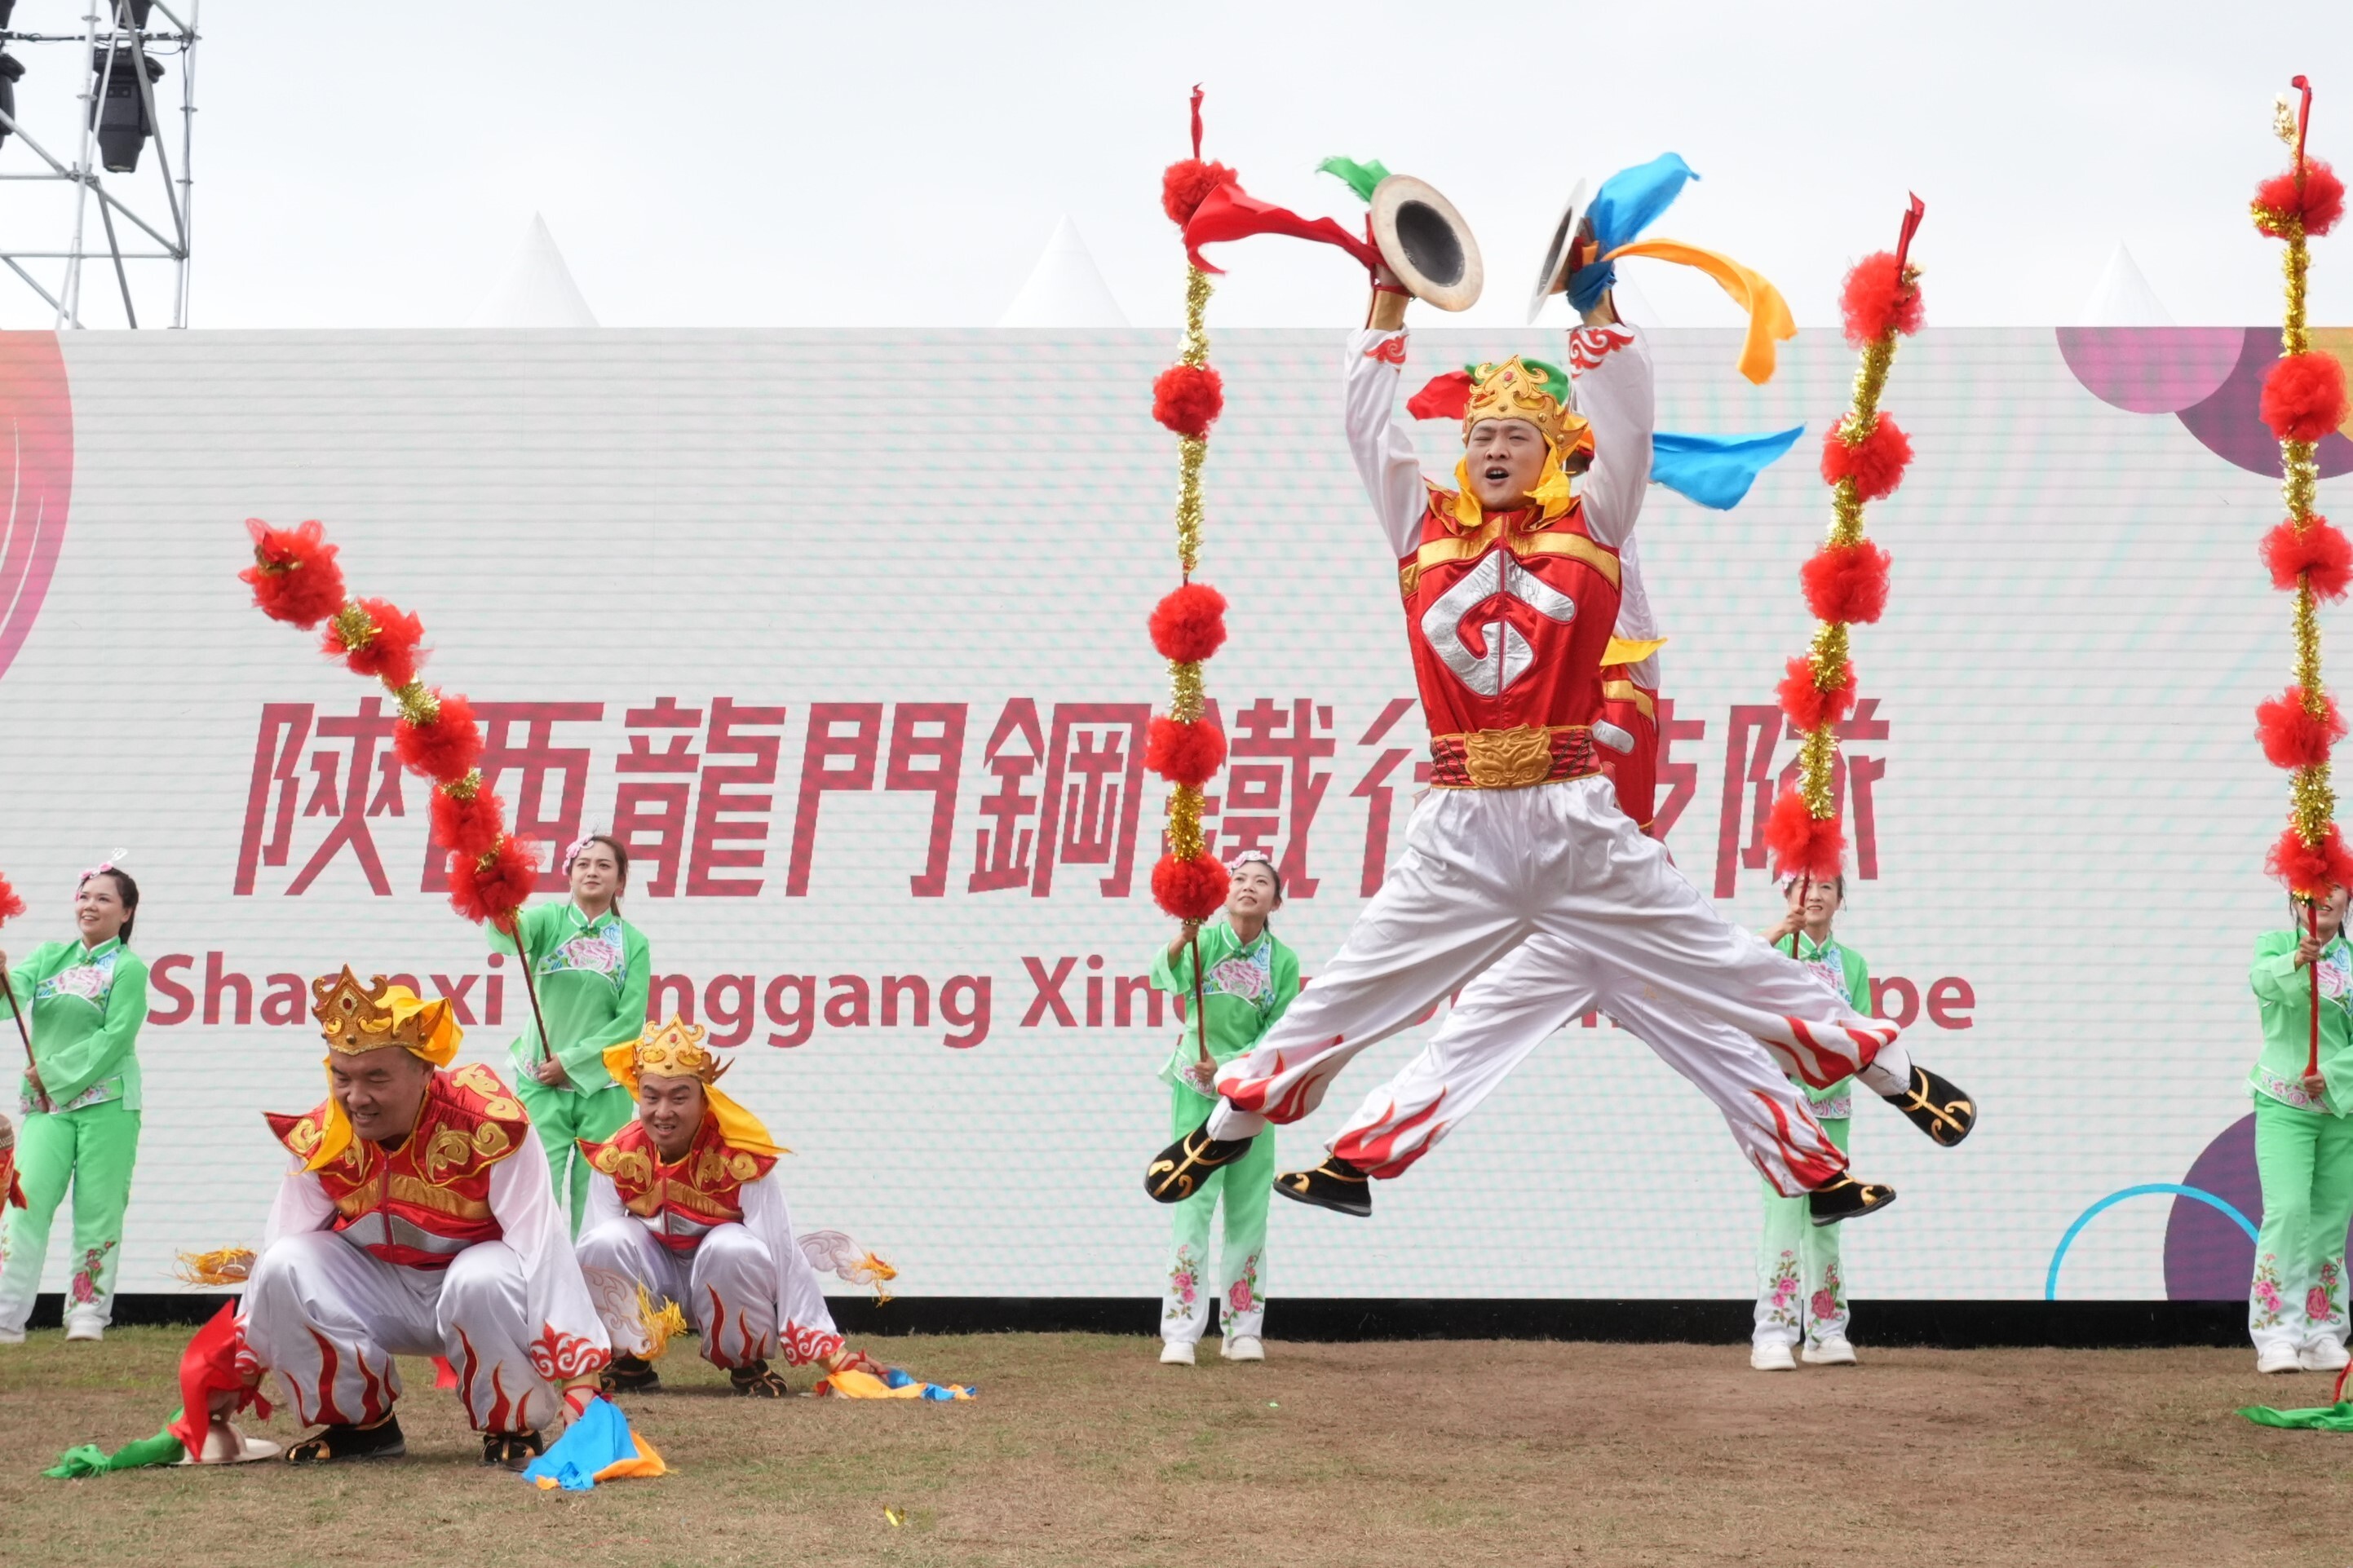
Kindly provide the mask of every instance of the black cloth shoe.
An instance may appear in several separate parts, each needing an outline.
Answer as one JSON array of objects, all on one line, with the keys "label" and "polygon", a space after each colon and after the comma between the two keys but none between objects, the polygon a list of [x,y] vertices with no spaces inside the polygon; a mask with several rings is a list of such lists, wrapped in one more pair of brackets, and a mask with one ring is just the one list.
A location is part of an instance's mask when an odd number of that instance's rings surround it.
[{"label": "black cloth shoe", "polygon": [[1841,1174],[1833,1184],[1810,1192],[1808,1199],[1811,1225],[1820,1227],[1838,1224],[1844,1220],[1877,1211],[1892,1205],[1897,1194],[1891,1186],[1857,1181],[1850,1174]]},{"label": "black cloth shoe", "polygon": [[618,1393],[648,1393],[659,1391],[661,1385],[659,1373],[650,1362],[638,1356],[616,1352],[611,1362],[599,1375],[599,1391],[608,1396]]},{"label": "black cloth shoe", "polygon": [[527,1468],[533,1458],[544,1452],[544,1443],[541,1434],[535,1429],[514,1433],[481,1433],[483,1447],[481,1464],[487,1467],[497,1467],[519,1472]]},{"label": "black cloth shoe", "polygon": [[1915,1063],[1910,1088],[1905,1092],[1883,1097],[1940,1145],[1949,1147],[1961,1143],[1975,1125],[1978,1111],[1973,1099],[1950,1081]]},{"label": "black cloth shoe", "polygon": [[771,1399],[790,1397],[790,1390],[783,1378],[769,1369],[765,1360],[757,1360],[740,1367],[728,1369],[732,1391],[736,1396]]},{"label": "black cloth shoe", "polygon": [[1372,1209],[1368,1175],[1351,1163],[1333,1153],[1314,1170],[1281,1174],[1274,1183],[1275,1191],[1296,1201],[1359,1217],[1368,1217]]},{"label": "black cloth shoe", "polygon": [[396,1416],[390,1415],[369,1426],[331,1425],[291,1445],[284,1453],[284,1462],[299,1465],[391,1458],[406,1456],[405,1438]]},{"label": "black cloth shoe", "polygon": [[1206,1125],[1184,1135],[1155,1157],[1148,1166],[1145,1180],[1145,1192],[1155,1202],[1172,1205],[1194,1194],[1209,1173],[1241,1158],[1250,1148],[1255,1139],[1219,1141],[1208,1136]]}]

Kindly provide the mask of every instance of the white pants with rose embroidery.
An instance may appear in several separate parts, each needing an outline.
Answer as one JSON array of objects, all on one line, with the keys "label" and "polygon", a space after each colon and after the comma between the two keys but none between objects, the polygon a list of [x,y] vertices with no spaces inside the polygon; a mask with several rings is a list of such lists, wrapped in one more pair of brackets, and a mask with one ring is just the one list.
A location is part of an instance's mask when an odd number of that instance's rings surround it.
[{"label": "white pants with rose embroidery", "polygon": [[1419,1055],[1366,1100],[1331,1144],[1333,1152],[1378,1178],[1400,1175],[1474,1109],[1547,1033],[1588,1011],[1629,1012],[1647,1003],[1662,1023],[1632,1029],[1718,1105],[1744,1154],[1778,1192],[1794,1194],[1829,1184],[1845,1170],[1845,1156],[1820,1132],[1791,1076],[1821,1089],[1857,1073],[1877,1092],[1901,1090],[1911,1074],[1895,1024],[1862,1016],[1809,970],[1724,918],[1618,808],[1609,781],[1597,777],[1519,789],[1434,791],[1415,812],[1405,851],[1335,956],[1255,1048],[1221,1068],[1209,1134],[1227,1141],[1309,1115],[1353,1056],[1415,1021],[1431,1004],[1461,987],[1460,999]]},{"label": "white pants with rose embroidery", "polygon": [[[1275,1165],[1275,1136],[1270,1130],[1240,1159],[1210,1173],[1193,1194],[1174,1205],[1172,1252],[1164,1285],[1162,1333],[1165,1342],[1198,1343],[1207,1331],[1212,1302],[1217,1303],[1223,1339],[1263,1338],[1267,1222]],[[1172,1088],[1172,1135],[1180,1137],[1202,1124],[1215,1102],[1181,1082]],[[1212,1230],[1221,1201],[1223,1207],[1222,1248],[1214,1275],[1210,1268]]]},{"label": "white pants with rose embroidery", "polygon": [[[562,1381],[594,1365],[563,1365],[565,1346],[534,1343],[526,1318],[523,1270],[520,1256],[502,1240],[476,1244],[456,1254],[446,1270],[427,1270],[385,1262],[332,1233],[313,1231],[279,1237],[267,1247],[255,1266],[245,1297],[244,1342],[255,1359],[282,1384],[287,1402],[305,1426],[368,1426],[391,1414],[402,1389],[396,1356],[444,1356],[457,1372],[459,1395],[473,1429],[499,1434],[535,1430],[555,1423],[562,1410]],[[602,1364],[603,1346],[587,1358]]]},{"label": "white pants with rose embroidery", "polygon": [[[1754,1313],[1753,1343],[1760,1347],[1779,1343],[1794,1350],[1847,1338],[1850,1319],[1841,1258],[1841,1226],[1814,1226],[1806,1198],[1780,1196],[1767,1186],[1764,1192],[1764,1220],[1758,1256],[1758,1293]],[[1849,1148],[1849,1121],[1841,1118],[1822,1118],[1820,1124],[1841,1151]]]}]

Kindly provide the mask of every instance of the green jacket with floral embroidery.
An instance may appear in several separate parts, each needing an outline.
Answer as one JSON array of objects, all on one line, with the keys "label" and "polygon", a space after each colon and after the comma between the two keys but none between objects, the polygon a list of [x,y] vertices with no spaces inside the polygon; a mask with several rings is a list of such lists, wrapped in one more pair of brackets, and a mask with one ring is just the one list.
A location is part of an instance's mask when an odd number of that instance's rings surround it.
[{"label": "green jacket with floral embroidery", "polygon": [[[34,1056],[51,1110],[62,1111],[117,1100],[129,1111],[142,1109],[142,1079],[134,1045],[147,1015],[147,965],[115,939],[90,948],[78,941],[43,943],[12,970],[10,979],[18,1005],[26,1009]],[[42,1110],[20,1075],[20,1104],[27,1110]]]},{"label": "green jacket with floral embroidery", "polygon": [[2353,1000],[2353,951],[2339,935],[2322,949],[2318,970],[2321,1005],[2319,1066],[2330,1087],[2322,1100],[2314,1099],[2301,1086],[2310,1050],[2312,978],[2294,963],[2299,933],[2283,930],[2264,933],[2257,938],[2249,981],[2258,1002],[2264,1045],[2248,1079],[2253,1090],[2297,1108],[2345,1116],[2353,1105],[2353,1016],[2348,1003]]},{"label": "green jacket with floral embroidery", "polygon": [[[610,910],[592,921],[569,899],[559,904],[542,904],[524,910],[518,921],[554,1053],[575,1089],[589,1093],[614,1083],[601,1058],[606,1047],[638,1038],[646,1026],[650,987],[650,946],[639,931]],[[515,997],[510,986],[504,1006],[512,1010],[521,1002],[524,1029],[510,1049],[518,1071],[528,1071],[540,1058],[540,1034],[531,1016],[529,997]],[[492,931],[491,951],[512,954],[513,946],[501,932]]]},{"label": "green jacket with floral embroidery", "polygon": [[[1214,1061],[1221,1065],[1252,1047],[1282,1015],[1301,989],[1297,955],[1265,929],[1255,942],[1244,945],[1229,923],[1221,920],[1199,927],[1198,935],[1203,972],[1203,1006],[1208,1050]],[[1173,961],[1165,946],[1156,952],[1150,979],[1155,989],[1179,997],[1189,1010],[1195,985],[1191,947],[1181,948]],[[1183,1081],[1180,1075],[1198,1061],[1199,1041],[1196,1028],[1188,1022],[1182,1029],[1158,1075],[1172,1084]]]}]

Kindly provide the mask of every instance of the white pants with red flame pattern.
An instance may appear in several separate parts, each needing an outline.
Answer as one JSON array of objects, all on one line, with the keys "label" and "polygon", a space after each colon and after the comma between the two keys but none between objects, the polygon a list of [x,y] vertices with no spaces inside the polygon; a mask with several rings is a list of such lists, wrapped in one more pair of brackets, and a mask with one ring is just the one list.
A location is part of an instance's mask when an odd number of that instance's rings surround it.
[{"label": "white pants with red flame pattern", "polygon": [[1514,790],[1434,790],[1415,811],[1404,853],[1335,954],[1254,1049],[1223,1066],[1216,1082],[1223,1100],[1207,1125],[1217,1139],[1249,1137],[1271,1121],[1291,1123],[1313,1112],[1347,1061],[1460,988],[1458,1001],[1423,1050],[1346,1121],[1331,1151],[1379,1178],[1400,1175],[1464,1119],[1547,1034],[1595,1007],[1612,1014],[1719,1106],[1743,1152],[1778,1191],[1791,1194],[1832,1182],[1846,1166],[1790,1079],[1824,1087],[1853,1073],[1883,1093],[1906,1086],[1910,1066],[1893,1023],[1862,1017],[1809,970],[1725,919],[1617,807],[1609,781],[1599,777]]},{"label": "white pants with red flame pattern", "polygon": [[[677,1302],[701,1338],[702,1355],[717,1368],[736,1368],[782,1356],[790,1366],[808,1365],[839,1351],[844,1343],[809,1268],[797,1257],[782,1270],[761,1238],[743,1224],[719,1224],[690,1252],[672,1251],[634,1217],[607,1218],[583,1234],[575,1246],[592,1297],[617,1352],[643,1357],[651,1346],[637,1306],[639,1289],[657,1308],[666,1300]],[[780,1302],[780,1277],[788,1272],[807,1286],[791,1292],[798,1299]]]},{"label": "white pants with red flame pattern", "polygon": [[446,1270],[424,1270],[385,1262],[328,1231],[281,1237],[258,1260],[245,1296],[244,1342],[252,1357],[278,1377],[297,1416],[307,1425],[369,1426],[390,1413],[402,1390],[395,1356],[444,1356],[456,1368],[459,1394],[472,1428],[489,1433],[535,1430],[554,1423],[563,1410],[561,1384],[580,1369],[557,1365],[562,1348],[534,1341],[526,1321],[523,1268],[515,1251],[501,1240],[477,1244],[456,1254]]}]

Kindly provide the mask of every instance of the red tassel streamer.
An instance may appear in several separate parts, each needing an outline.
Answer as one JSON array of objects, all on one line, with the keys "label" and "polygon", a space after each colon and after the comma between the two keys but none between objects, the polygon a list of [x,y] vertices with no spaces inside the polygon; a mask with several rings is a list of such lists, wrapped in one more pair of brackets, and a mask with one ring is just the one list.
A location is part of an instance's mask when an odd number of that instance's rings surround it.
[{"label": "red tassel streamer", "polygon": [[1222,380],[1219,373],[1210,367],[1179,364],[1164,371],[1154,382],[1154,417],[1165,426],[1182,437],[1198,439],[1205,437],[1222,411]]},{"label": "red tassel streamer", "polygon": [[255,605],[268,616],[310,630],[342,608],[346,600],[343,573],[336,560],[337,547],[325,542],[321,522],[308,520],[292,530],[273,529],[259,519],[248,519],[247,525],[254,542],[255,564],[239,573],[239,578],[251,587]]},{"label": "red tassel streamer", "polygon": [[1155,901],[1164,911],[1179,920],[1206,921],[1222,907],[1229,890],[1229,873],[1220,863],[1206,855],[1183,861],[1171,854],[1164,856],[1152,871],[1151,885]]},{"label": "red tassel streamer", "polygon": [[490,857],[490,866],[481,867],[479,858],[452,854],[448,868],[451,906],[466,918],[477,923],[506,923],[535,891],[539,872],[535,846],[529,840],[509,837],[502,839]]},{"label": "red tassel streamer", "polygon": [[1775,803],[1766,826],[1765,841],[1774,858],[1777,876],[1807,876],[1818,880],[1827,880],[1840,875],[1845,847],[1841,820],[1835,816],[1825,819],[1814,818],[1802,795],[1793,787],[1785,789]]},{"label": "red tassel streamer", "polygon": [[396,753],[408,769],[445,784],[456,782],[476,766],[483,751],[483,735],[465,696],[443,693],[435,691],[440,709],[435,719],[424,724],[398,723],[393,736]]},{"label": "red tassel streamer", "polygon": [[2334,355],[2322,350],[2282,356],[2268,370],[2260,400],[2260,416],[2281,441],[2316,442],[2346,421],[2347,388],[2344,367]]},{"label": "red tassel streamer", "polygon": [[1459,420],[1466,416],[1473,382],[1468,372],[1458,370],[1443,374],[1431,379],[1407,402],[1408,412],[1417,420],[1445,419]]},{"label": "red tassel streamer", "polygon": [[2300,686],[2290,685],[2280,697],[2263,700],[2256,709],[2257,734],[2267,760],[2283,770],[2327,763],[2333,744],[2347,734],[2347,725],[2333,697],[2324,697],[2325,715],[2316,719],[2305,709],[2305,691]]},{"label": "red tassel streamer", "polygon": [[2301,185],[2293,169],[2272,177],[2260,184],[2254,200],[2257,227],[2267,234],[2281,235],[2300,218],[2306,237],[2324,237],[2342,217],[2345,208],[2345,184],[2327,163],[2318,160],[2306,160]]},{"label": "red tassel streamer", "polygon": [[1882,499],[1896,490],[1913,455],[1908,438],[1887,415],[1877,415],[1873,429],[1858,442],[1850,446],[1836,425],[1826,434],[1820,469],[1825,481],[1834,486],[1844,479],[1853,479],[1858,499],[1867,501]]},{"label": "red tassel streamer", "polygon": [[1145,765],[1157,775],[1175,784],[1198,788],[1215,775],[1227,755],[1227,740],[1219,725],[1206,719],[1188,722],[1155,715],[1149,723]]},{"label": "red tassel streamer", "polygon": [[1227,639],[1224,616],[1229,603],[1218,590],[1204,584],[1186,584],[1167,594],[1152,611],[1148,626],[1155,648],[1165,658],[1177,663],[1197,663],[1211,658]]},{"label": "red tassel streamer", "polygon": [[2319,844],[2307,846],[2293,826],[2284,830],[2266,858],[2266,871],[2285,884],[2291,892],[2308,898],[2326,898],[2336,886],[2353,887],[2353,853],[2348,853],[2337,826],[2331,823]]},{"label": "red tassel streamer", "polygon": [[1849,545],[1825,545],[1801,567],[1801,584],[1810,608],[1820,621],[1851,624],[1872,624],[1881,617],[1888,597],[1892,558],[1883,548],[1866,539]]},{"label": "red tassel streamer", "polygon": [[1905,283],[1897,256],[1885,250],[1867,256],[1848,273],[1841,289],[1841,304],[1847,341],[1859,349],[1894,331],[1907,335],[1917,331],[1924,321],[1924,300],[1916,283]]},{"label": "red tassel streamer", "polygon": [[322,651],[340,659],[355,674],[378,679],[389,688],[400,688],[413,679],[422,660],[419,649],[424,629],[418,617],[381,598],[364,598],[354,601],[378,629],[363,647],[348,648],[331,621],[322,641]]},{"label": "red tassel streamer", "polygon": [[478,789],[472,796],[461,799],[449,794],[446,787],[436,787],[431,798],[431,824],[434,841],[470,861],[495,848],[504,830],[504,802],[486,787]]},{"label": "red tassel streamer", "polygon": [[1779,704],[1789,721],[1800,731],[1811,731],[1844,720],[1852,710],[1856,698],[1856,681],[1852,663],[1841,665],[1836,686],[1826,690],[1817,686],[1809,658],[1801,656],[1788,660],[1785,676],[1777,689]]},{"label": "red tassel streamer", "polygon": [[2260,549],[2275,587],[2284,592],[2295,589],[2299,574],[2309,574],[2309,584],[2316,596],[2330,602],[2343,598],[2353,581],[2353,542],[2321,516],[2314,515],[2300,534],[2293,521],[2283,521],[2266,534]]}]

